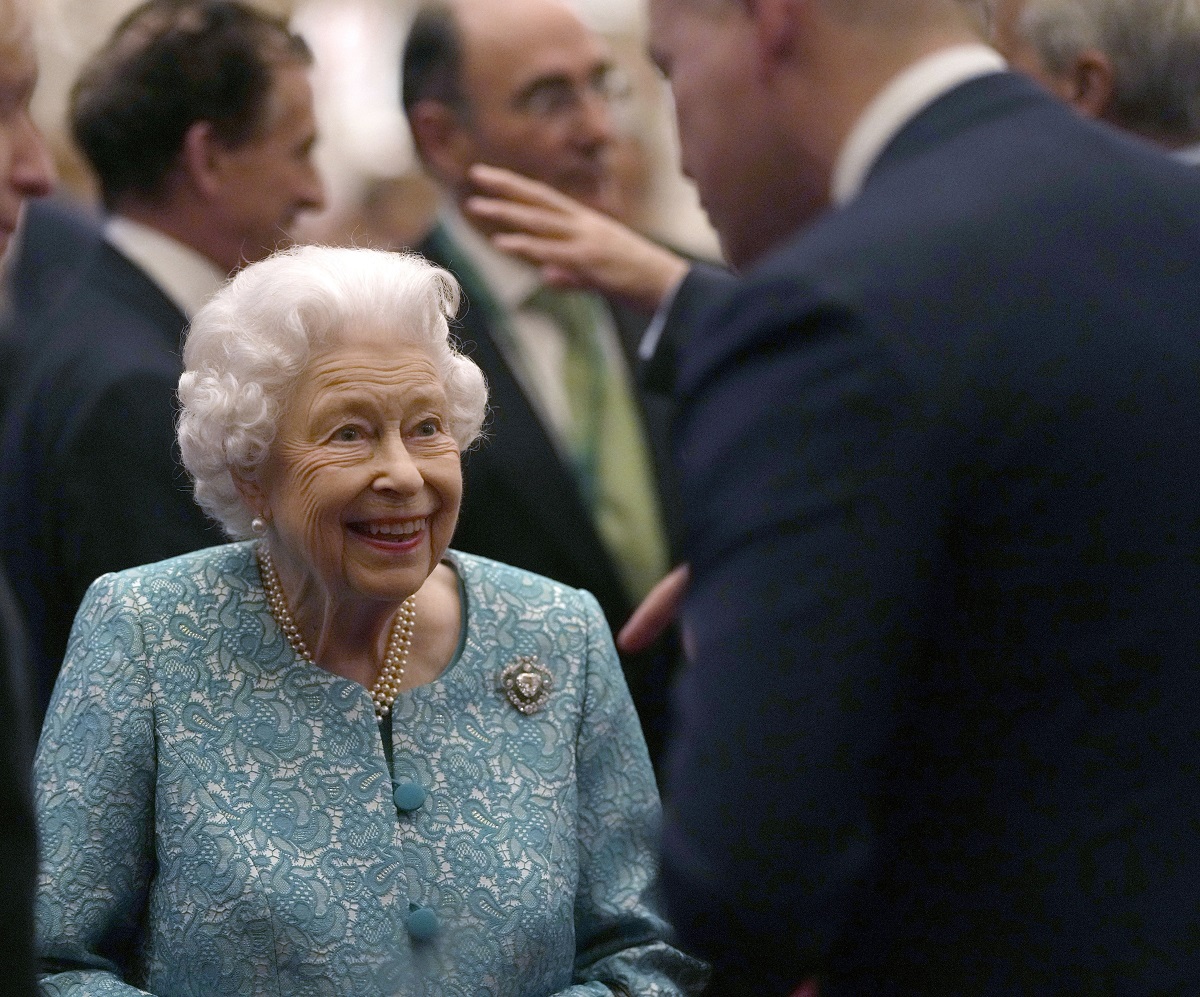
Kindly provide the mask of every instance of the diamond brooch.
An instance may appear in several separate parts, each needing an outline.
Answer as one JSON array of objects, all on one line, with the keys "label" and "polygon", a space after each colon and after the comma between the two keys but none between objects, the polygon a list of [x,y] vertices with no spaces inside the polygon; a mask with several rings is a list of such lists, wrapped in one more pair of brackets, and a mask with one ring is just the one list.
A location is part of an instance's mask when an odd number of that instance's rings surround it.
[{"label": "diamond brooch", "polygon": [[521,655],[502,670],[500,677],[500,687],[514,708],[526,715],[531,715],[542,709],[548,700],[553,686],[552,673],[532,655]]}]

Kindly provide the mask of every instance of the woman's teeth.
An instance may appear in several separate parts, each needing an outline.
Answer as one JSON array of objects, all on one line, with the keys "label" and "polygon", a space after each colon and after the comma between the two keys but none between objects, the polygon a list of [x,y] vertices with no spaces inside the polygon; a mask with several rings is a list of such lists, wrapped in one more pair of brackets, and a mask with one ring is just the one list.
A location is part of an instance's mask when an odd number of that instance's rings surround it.
[{"label": "woman's teeth", "polygon": [[366,525],[371,536],[382,535],[391,535],[395,536],[410,535],[422,530],[425,525],[425,519],[401,523],[383,524],[371,523]]}]

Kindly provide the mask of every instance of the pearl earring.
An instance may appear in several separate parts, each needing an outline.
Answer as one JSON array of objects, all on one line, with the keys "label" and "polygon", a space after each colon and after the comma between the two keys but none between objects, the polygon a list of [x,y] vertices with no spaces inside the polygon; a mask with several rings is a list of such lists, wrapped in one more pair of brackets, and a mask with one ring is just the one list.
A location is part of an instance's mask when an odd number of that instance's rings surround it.
[{"label": "pearl earring", "polygon": [[257,536],[261,536],[265,535],[267,528],[267,520],[260,516],[257,516],[252,519],[250,526],[252,532]]}]

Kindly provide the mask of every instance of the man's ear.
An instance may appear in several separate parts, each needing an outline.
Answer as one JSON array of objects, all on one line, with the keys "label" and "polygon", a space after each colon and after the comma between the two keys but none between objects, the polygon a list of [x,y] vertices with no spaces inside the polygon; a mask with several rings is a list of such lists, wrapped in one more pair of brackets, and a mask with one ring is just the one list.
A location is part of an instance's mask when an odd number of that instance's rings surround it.
[{"label": "man's ear", "polygon": [[1111,108],[1114,97],[1114,73],[1112,63],[1105,54],[1095,49],[1086,49],[1076,56],[1068,70],[1060,78],[1063,84],[1059,93],[1081,113],[1089,118],[1100,119],[1106,117]]},{"label": "man's ear", "polygon": [[222,169],[226,148],[217,138],[211,123],[207,121],[196,121],[186,130],[181,149],[181,166],[190,183],[210,200],[220,198],[223,175]]},{"label": "man's ear", "polygon": [[409,110],[409,122],[417,152],[428,169],[440,183],[448,187],[457,188],[465,184],[468,170],[477,160],[475,143],[469,131],[464,125],[460,114],[448,105],[437,100],[421,100]]}]

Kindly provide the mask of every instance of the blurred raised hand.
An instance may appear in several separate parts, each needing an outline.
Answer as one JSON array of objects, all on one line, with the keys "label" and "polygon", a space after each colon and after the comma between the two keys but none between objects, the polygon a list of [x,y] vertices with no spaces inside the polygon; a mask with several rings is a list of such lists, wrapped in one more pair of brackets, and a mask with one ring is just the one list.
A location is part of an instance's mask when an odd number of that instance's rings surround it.
[{"label": "blurred raised hand", "polygon": [[470,177],[479,192],[466,200],[465,211],[490,234],[494,246],[539,267],[545,281],[555,287],[591,289],[650,315],[684,278],[689,266],[686,260],[607,215],[588,207],[542,183],[504,169],[480,164],[471,168]]},{"label": "blurred raised hand", "polygon": [[[622,628],[616,640],[617,646],[625,653],[632,654],[647,649],[676,619],[688,586],[690,575],[688,564],[683,564],[676,567],[652,588]],[[684,638],[685,656],[689,653],[685,633]]]}]

